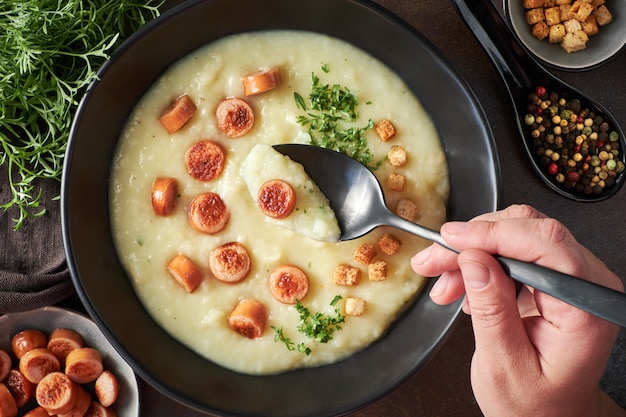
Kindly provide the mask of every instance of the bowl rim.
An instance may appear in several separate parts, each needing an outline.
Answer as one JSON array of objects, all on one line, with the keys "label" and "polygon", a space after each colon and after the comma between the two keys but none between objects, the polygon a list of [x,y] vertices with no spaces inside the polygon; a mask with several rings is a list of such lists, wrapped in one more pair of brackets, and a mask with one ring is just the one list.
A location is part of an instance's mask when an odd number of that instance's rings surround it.
[{"label": "bowl rim", "polygon": [[[626,25],[619,25],[619,19],[626,17],[616,11],[611,10],[614,17],[613,22],[601,29],[601,34],[596,36],[602,36],[602,32],[608,31],[614,41],[607,48],[606,43],[595,42],[589,49],[568,54],[557,44],[548,44],[547,40],[539,40],[533,37],[530,31],[530,27],[525,21],[522,13],[516,13],[512,12],[513,2],[518,1],[520,10],[522,8],[521,0],[503,0],[503,8],[507,22],[523,47],[536,59],[546,66],[552,69],[573,72],[589,71],[602,66],[610,62],[626,49]],[[623,3],[622,8],[626,11]]]},{"label": "bowl rim", "polygon": [[[110,260],[98,260],[98,266],[87,266],[81,256],[85,248],[80,238],[85,232],[72,226],[76,218],[74,209],[83,208],[86,203],[77,187],[81,188],[79,162],[73,152],[82,145],[79,141],[89,107],[95,95],[104,90],[111,69],[140,43],[154,34],[161,25],[171,25],[174,21],[211,5],[224,7],[228,0],[205,1],[196,0],[179,5],[145,26],[127,40],[99,72],[100,79],[92,84],[81,101],[72,127],[63,173],[61,195],[61,219],[68,266],[78,294],[87,311],[113,345],[131,365],[137,374],[161,393],[191,408],[220,415],[256,415],[245,407],[234,412],[198,398],[200,394],[185,392],[182,386],[164,382],[162,370],[147,365],[145,360],[123,343],[129,336],[120,329],[120,318],[108,311],[104,311],[94,290],[98,285],[88,274],[102,274],[94,269]],[[486,177],[481,179],[490,199],[481,210],[459,216],[466,207],[450,206],[450,220],[457,220],[497,209],[500,205],[501,191],[500,167],[494,138],[482,106],[468,84],[421,33],[383,7],[368,0],[322,0],[315,7],[340,7],[366,15],[377,21],[396,36],[403,37],[437,65],[442,74],[463,96],[455,100],[467,100],[471,107],[467,122],[478,132],[486,153],[474,162],[487,166]],[[327,369],[333,366],[351,373],[351,365],[356,361],[372,360],[374,353],[387,352],[389,348],[384,341],[391,337],[397,338],[415,330],[407,328],[410,317],[427,310],[443,317],[439,334],[430,341],[418,359],[410,358],[399,373],[378,386],[376,392],[360,398],[349,398],[333,404],[325,404],[315,409],[298,410],[298,415],[327,416],[354,411],[375,402],[399,386],[424,365],[441,346],[460,318],[461,301],[445,306],[437,306],[426,295],[433,282],[429,282],[403,314],[391,327],[386,335],[364,350],[337,364],[295,371],[275,376],[264,376],[270,383],[281,379],[293,380],[295,375],[305,375],[320,379]],[[181,352],[189,350],[174,340],[154,323],[143,330],[146,334],[169,338],[168,346]],[[256,379],[250,376],[230,375],[227,382],[230,388],[234,381]],[[148,314],[141,307],[130,312],[139,315]],[[108,225],[98,225],[98,234],[104,233],[102,227],[109,229]],[[272,4],[284,2],[289,5],[289,0],[272,0]],[[125,320],[134,321],[133,314],[126,314]],[[193,375],[200,374],[200,370],[188,369]],[[355,381],[364,375],[352,375]],[[426,109],[431,116],[434,111]],[[196,361],[207,361],[198,357]],[[161,352],[153,352],[157,357]],[[120,303],[128,302],[123,298]]]}]

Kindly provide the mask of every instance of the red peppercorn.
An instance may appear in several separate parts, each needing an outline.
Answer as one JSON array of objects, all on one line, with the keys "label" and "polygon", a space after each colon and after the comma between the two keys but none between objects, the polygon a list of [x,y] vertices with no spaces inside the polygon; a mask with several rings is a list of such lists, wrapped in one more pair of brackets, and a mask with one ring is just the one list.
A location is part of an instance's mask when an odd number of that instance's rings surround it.
[{"label": "red peppercorn", "polygon": [[537,86],[536,88],[536,92],[537,96],[542,97],[546,94],[547,91],[545,87],[541,86]]},{"label": "red peppercorn", "polygon": [[558,172],[558,165],[554,162],[553,162],[548,165],[548,170],[549,174],[554,175],[556,175]]},{"label": "red peppercorn", "polygon": [[579,181],[580,179],[580,174],[576,171],[571,171],[567,173],[567,176],[568,180],[575,183]]}]

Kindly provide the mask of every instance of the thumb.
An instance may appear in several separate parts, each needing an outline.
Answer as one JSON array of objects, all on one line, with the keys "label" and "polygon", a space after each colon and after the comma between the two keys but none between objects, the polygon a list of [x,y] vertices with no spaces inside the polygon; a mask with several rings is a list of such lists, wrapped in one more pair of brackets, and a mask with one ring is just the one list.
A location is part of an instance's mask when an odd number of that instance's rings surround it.
[{"label": "thumb", "polygon": [[503,361],[520,359],[511,357],[512,353],[517,352],[522,354],[529,353],[530,344],[517,306],[515,283],[505,273],[497,260],[490,255],[480,250],[465,250],[458,256],[458,263],[463,277],[466,293],[466,298],[471,316],[476,342],[476,354],[499,358]]}]

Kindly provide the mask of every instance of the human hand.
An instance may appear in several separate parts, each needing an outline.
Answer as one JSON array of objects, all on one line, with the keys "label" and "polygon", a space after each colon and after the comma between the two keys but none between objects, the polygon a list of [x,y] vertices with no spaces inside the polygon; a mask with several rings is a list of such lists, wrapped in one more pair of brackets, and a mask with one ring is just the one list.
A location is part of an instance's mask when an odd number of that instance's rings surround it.
[{"label": "human hand", "polygon": [[465,294],[463,308],[466,313],[471,314],[476,343],[471,369],[472,386],[479,405],[486,417],[524,416],[543,417],[622,416],[626,413],[598,388],[600,380],[619,330],[616,326],[531,288],[523,287],[518,297],[513,280],[507,276],[493,254],[531,262],[623,291],[623,283],[601,261],[579,243],[562,224],[527,206],[511,206],[505,210],[480,216],[467,223],[455,222],[445,224],[440,232],[447,243],[461,251],[458,255],[435,244],[417,254],[411,261],[414,271],[425,276],[440,276],[429,294],[436,303],[449,304]]}]

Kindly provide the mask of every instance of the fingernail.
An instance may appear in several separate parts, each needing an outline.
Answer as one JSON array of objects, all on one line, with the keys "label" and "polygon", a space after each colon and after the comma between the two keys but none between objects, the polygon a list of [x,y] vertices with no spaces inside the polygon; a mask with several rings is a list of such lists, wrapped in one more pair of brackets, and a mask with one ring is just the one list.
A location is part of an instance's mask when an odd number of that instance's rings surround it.
[{"label": "fingernail", "polygon": [[430,257],[432,248],[432,244],[431,246],[429,246],[412,257],[411,262],[413,264],[417,265],[421,265],[425,263]]},{"label": "fingernail", "polygon": [[448,284],[448,279],[444,276],[443,275],[438,279],[436,280],[431,289],[429,293],[430,298],[431,297],[437,297],[444,293],[446,288]]},{"label": "fingernail", "polygon": [[472,289],[477,290],[481,289],[488,285],[490,280],[490,272],[486,266],[482,264],[474,262],[466,262],[459,265],[461,269],[463,276],[465,282],[468,287]]},{"label": "fingernail", "polygon": [[449,234],[453,235],[462,233],[468,228],[469,224],[468,222],[447,222],[449,223],[445,223],[440,230],[444,231]]}]

